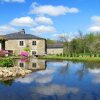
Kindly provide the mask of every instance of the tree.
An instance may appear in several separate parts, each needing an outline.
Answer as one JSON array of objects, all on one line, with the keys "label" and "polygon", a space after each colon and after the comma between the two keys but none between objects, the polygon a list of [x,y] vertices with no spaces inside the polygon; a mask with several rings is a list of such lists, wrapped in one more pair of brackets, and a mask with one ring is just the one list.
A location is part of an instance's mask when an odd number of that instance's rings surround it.
[{"label": "tree", "polygon": [[69,45],[69,38],[67,34],[62,34],[64,35],[59,35],[58,37],[58,41],[65,43],[64,44],[64,52],[67,53],[65,52],[69,53],[70,52]]}]

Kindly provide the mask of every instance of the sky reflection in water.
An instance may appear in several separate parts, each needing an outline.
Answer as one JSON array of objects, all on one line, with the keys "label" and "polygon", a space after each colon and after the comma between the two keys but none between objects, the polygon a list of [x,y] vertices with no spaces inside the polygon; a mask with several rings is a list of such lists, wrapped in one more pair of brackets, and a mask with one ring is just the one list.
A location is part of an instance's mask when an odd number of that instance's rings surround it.
[{"label": "sky reflection in water", "polygon": [[[39,69],[39,64],[43,67],[44,65],[44,69],[39,71],[33,72],[33,73],[28,75],[23,78],[19,78],[8,83],[7,81],[6,83],[2,82],[0,84],[0,100],[100,100],[100,63],[91,63],[87,62],[85,63],[77,62],[59,61],[45,61],[41,60],[37,62],[37,64]],[[19,65],[19,60],[18,63]],[[32,62],[31,60],[30,63]],[[41,64],[39,63],[42,62]],[[45,68],[46,66],[46,70]],[[30,65],[31,67],[31,64]]]}]

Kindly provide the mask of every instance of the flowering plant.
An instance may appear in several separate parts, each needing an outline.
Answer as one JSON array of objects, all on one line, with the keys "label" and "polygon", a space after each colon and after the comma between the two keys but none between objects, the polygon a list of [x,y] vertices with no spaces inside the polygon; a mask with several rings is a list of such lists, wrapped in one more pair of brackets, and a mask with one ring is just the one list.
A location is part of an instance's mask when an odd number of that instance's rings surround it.
[{"label": "flowering plant", "polygon": [[22,63],[27,62],[29,62],[29,59],[25,58],[21,58],[20,60]]},{"label": "flowering plant", "polygon": [[28,57],[28,52],[24,51],[23,52],[22,51],[20,55],[24,57]]}]

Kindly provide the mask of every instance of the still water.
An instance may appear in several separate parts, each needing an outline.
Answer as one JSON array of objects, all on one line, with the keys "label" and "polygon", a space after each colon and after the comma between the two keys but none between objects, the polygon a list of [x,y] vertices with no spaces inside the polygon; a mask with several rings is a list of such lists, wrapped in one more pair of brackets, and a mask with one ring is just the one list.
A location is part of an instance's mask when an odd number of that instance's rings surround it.
[{"label": "still water", "polygon": [[21,77],[14,80],[4,81],[6,82],[1,81],[0,84],[0,100],[100,100],[100,63],[88,62],[80,62],[62,61],[50,61],[42,60],[30,59],[32,60],[20,59],[22,60],[18,60],[15,62],[15,66],[18,66],[23,67],[28,69],[32,69],[34,72],[25,76],[26,77]]}]

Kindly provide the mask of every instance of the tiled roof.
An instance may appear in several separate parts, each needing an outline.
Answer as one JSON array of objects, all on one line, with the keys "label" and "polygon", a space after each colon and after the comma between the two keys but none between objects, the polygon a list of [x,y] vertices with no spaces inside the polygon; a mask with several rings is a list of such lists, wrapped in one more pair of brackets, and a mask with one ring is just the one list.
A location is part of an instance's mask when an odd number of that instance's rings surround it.
[{"label": "tiled roof", "polygon": [[19,32],[18,32],[4,35],[6,39],[7,37],[8,41],[9,39],[13,39],[11,40],[16,39],[43,39],[45,38],[41,38],[37,36],[30,34],[26,34],[24,30]]},{"label": "tiled roof", "polygon": [[47,48],[63,48],[63,44],[59,44],[55,43],[57,44],[47,44]]}]

